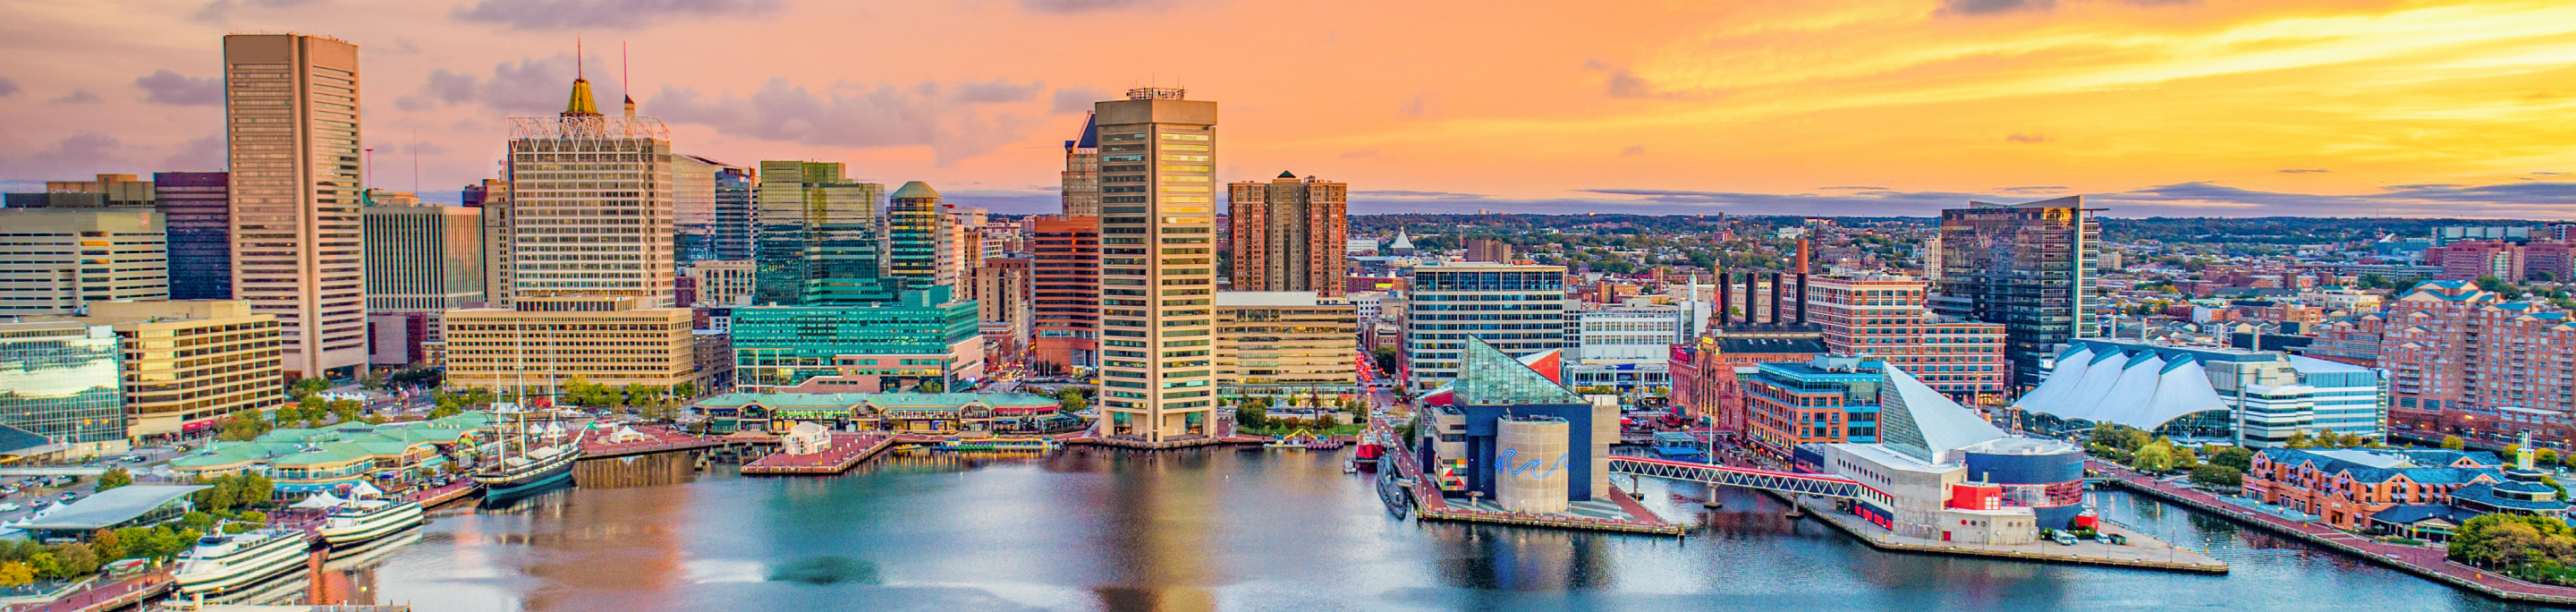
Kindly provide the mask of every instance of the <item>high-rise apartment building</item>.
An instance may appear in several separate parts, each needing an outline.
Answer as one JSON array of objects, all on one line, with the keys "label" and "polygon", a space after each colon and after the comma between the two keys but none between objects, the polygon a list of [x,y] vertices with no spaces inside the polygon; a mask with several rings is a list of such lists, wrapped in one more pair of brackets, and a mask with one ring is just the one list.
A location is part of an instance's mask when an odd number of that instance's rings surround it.
[{"label": "high-rise apartment building", "polygon": [[745,260],[703,260],[690,265],[683,269],[684,276],[695,281],[698,303],[713,305],[748,305],[756,285],[756,262]]},{"label": "high-rise apartment building", "polygon": [[162,172],[155,174],[153,181],[158,209],[162,214],[167,237],[170,300],[219,300],[232,298],[231,217],[227,172]]},{"label": "high-rise apartment building", "polygon": [[967,298],[978,304],[978,319],[991,356],[1005,362],[1016,362],[1026,357],[1034,332],[1034,311],[1030,300],[1032,260],[1027,258],[988,258],[969,275]]},{"label": "high-rise apartment building", "polygon": [[956,282],[953,257],[954,237],[949,229],[947,216],[942,214],[939,194],[923,181],[909,181],[890,195],[886,213],[887,227],[887,277],[901,281],[905,290],[922,290],[932,286],[953,286]]},{"label": "high-rise apartment building", "polygon": [[1085,124],[1077,139],[1065,141],[1065,168],[1061,176],[1061,193],[1062,215],[1096,217],[1101,214],[1100,153],[1098,147],[1097,116],[1087,112]]},{"label": "high-rise apartment building", "polygon": [[595,384],[670,387],[685,383],[706,387],[716,371],[697,364],[692,309],[649,306],[646,301],[668,297],[620,296],[522,296],[509,307],[448,310],[443,320],[448,385],[503,390],[527,389],[529,396],[550,395],[576,378]]},{"label": "high-rise apartment building", "polygon": [[1084,216],[1036,216],[1023,220],[1032,256],[1030,300],[1033,315],[1031,348],[1035,369],[1066,372],[1077,367],[1098,367],[1101,323],[1101,257],[1099,217]]},{"label": "high-rise apartment building", "polygon": [[2510,301],[2469,281],[2445,280],[2420,283],[2403,295],[2384,304],[2383,311],[2329,322],[2321,336],[2376,339],[2374,367],[2388,372],[2392,402],[2387,411],[2393,427],[2433,434],[2454,434],[2491,443],[2505,443],[2526,430],[2536,439],[2561,444],[2576,442],[2576,363],[2568,359],[2569,346],[2576,346],[2576,327],[2568,324],[2569,314],[2544,301]]},{"label": "high-rise apartment building", "polygon": [[1404,317],[1407,326],[1404,345],[1410,388],[1426,392],[1458,378],[1467,337],[1479,338],[1513,357],[1574,346],[1567,336],[1566,269],[1562,266],[1467,263],[1463,264],[1416,266],[1410,292],[1405,296]]},{"label": "high-rise apartment building", "polygon": [[681,154],[672,156],[673,172],[676,262],[683,266],[704,260],[751,260],[750,215],[752,186],[756,179],[750,169],[730,165],[700,156]]},{"label": "high-rise apartment building", "polygon": [[1970,208],[1944,210],[1940,227],[1941,244],[1939,294],[1930,303],[1932,310],[1944,315],[2005,325],[2005,353],[2012,366],[2012,384],[2025,389],[2039,384],[2046,370],[2042,366],[2060,343],[2096,334],[2094,271],[2092,263],[2098,249],[2100,228],[2078,195],[2017,204],[1970,202]]},{"label": "high-rise apartment building", "polygon": [[1301,180],[1289,171],[1267,183],[1247,181],[1228,184],[1232,289],[1239,291],[1312,291],[1325,298],[1342,295],[1344,288],[1348,189],[1345,183],[1320,181],[1311,177]]},{"label": "high-rise apartment building", "polygon": [[1478,238],[1467,240],[1464,260],[1475,262],[1512,263],[1513,254],[1511,244],[1495,239]]},{"label": "high-rise apartment building", "polygon": [[147,208],[120,207],[116,208],[53,208],[0,210],[0,316],[70,314],[87,303],[111,300],[167,300],[169,283],[164,231],[159,214]]},{"label": "high-rise apartment building", "polygon": [[123,405],[128,418],[125,436],[139,443],[210,433],[222,418],[240,411],[273,409],[286,401],[280,381],[279,327],[272,315],[254,312],[247,302],[224,300],[192,300],[184,301],[126,301],[93,303],[86,316],[78,317],[84,324],[110,327],[122,347]]},{"label": "high-rise apartment building", "polygon": [[1095,104],[1101,163],[1101,386],[1102,432],[1113,439],[1154,445],[1214,436],[1213,299],[1216,287],[1213,161],[1217,104],[1185,99],[1182,89],[1132,89],[1126,99]]},{"label": "high-rise apartment building", "polygon": [[1312,291],[1274,292],[1230,292],[1217,293],[1217,384],[1224,397],[1268,397],[1276,404],[1330,405],[1358,393],[1358,322],[1356,305],[1344,298],[1320,296]]},{"label": "high-rise apartment building", "polygon": [[964,207],[942,203],[940,207],[943,234],[946,238],[946,246],[940,258],[941,275],[954,279],[955,284],[963,285],[969,282],[968,276],[988,257],[999,257],[998,252],[988,250],[984,231],[989,219],[989,211],[981,207]]},{"label": "high-rise apartment building", "polygon": [[1924,241],[1918,251],[1923,269],[1922,277],[1926,280],[1936,283],[1941,280],[1943,240],[1937,227]]},{"label": "high-rise apartment building", "polygon": [[363,208],[366,243],[367,286],[366,301],[369,312],[436,312],[484,302],[481,209],[456,206],[429,205],[379,206]]},{"label": "high-rise apartment building", "polygon": [[764,160],[756,192],[755,260],[758,266],[755,304],[816,305],[881,303],[895,299],[897,289],[885,277],[882,224],[879,206],[884,193],[882,184],[856,182],[846,177],[844,163]]},{"label": "high-rise apartment building", "polygon": [[673,300],[675,266],[674,157],[666,126],[658,119],[631,115],[611,117],[600,114],[587,79],[576,78],[565,110],[554,117],[521,117],[509,119],[511,134],[506,221],[508,235],[502,244],[511,268],[504,296],[492,296],[500,305],[535,297],[636,297],[643,308],[666,306]]},{"label": "high-rise apartment building", "polygon": [[1858,356],[1902,369],[1933,389],[1970,405],[1986,400],[2000,401],[2008,385],[2003,349],[2006,332],[2001,324],[1961,320],[1932,313],[1925,307],[1927,282],[1903,276],[1812,277],[1805,294],[1826,345],[1837,355]]},{"label": "high-rise apartment building", "polygon": [[283,369],[287,377],[351,378],[366,359],[361,173],[360,76],[356,46],[339,40],[299,35],[263,34],[225,36],[225,75],[234,298],[249,301],[255,310],[275,316],[281,325]]},{"label": "high-rise apartment building", "polygon": [[2465,240],[2428,248],[2422,253],[2423,264],[2442,269],[2435,278],[2439,280],[2460,280],[2473,281],[2482,277],[2491,277],[2510,282],[2520,282],[2524,279],[2527,262],[2525,248],[2521,245],[2501,240]]}]

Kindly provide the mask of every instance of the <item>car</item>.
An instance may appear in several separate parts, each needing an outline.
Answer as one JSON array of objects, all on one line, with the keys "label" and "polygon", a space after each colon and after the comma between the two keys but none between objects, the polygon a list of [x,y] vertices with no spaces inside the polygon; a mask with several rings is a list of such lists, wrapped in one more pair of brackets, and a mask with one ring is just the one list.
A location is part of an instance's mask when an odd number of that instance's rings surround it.
[{"label": "car", "polygon": [[120,460],[130,463],[144,463],[150,459],[140,454],[129,454],[120,457]]},{"label": "car", "polygon": [[25,509],[20,504],[13,502],[0,502],[0,512],[13,512]]},{"label": "car", "polygon": [[53,505],[54,501],[44,498],[37,498],[28,503],[30,508],[44,508]]},{"label": "car", "polygon": [[19,485],[13,484],[2,486],[0,486],[0,495],[14,494],[19,492],[21,489]]},{"label": "car", "polygon": [[59,496],[62,501],[67,502],[73,501],[79,498],[78,494],[74,492],[64,492]]}]

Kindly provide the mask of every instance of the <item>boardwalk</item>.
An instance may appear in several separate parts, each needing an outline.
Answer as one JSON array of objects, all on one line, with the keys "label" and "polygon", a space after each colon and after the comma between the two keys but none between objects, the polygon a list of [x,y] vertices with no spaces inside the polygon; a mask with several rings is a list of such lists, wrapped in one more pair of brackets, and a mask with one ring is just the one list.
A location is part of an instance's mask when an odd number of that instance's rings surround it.
[{"label": "boardwalk", "polygon": [[472,495],[478,488],[477,483],[470,478],[459,477],[453,482],[444,486],[420,490],[406,494],[405,498],[418,504],[425,509],[451,502]]},{"label": "boardwalk", "polygon": [[708,448],[725,445],[729,440],[721,437],[693,435],[659,426],[613,426],[630,430],[644,435],[644,439],[609,442],[615,429],[604,432],[595,431],[583,440],[583,460],[589,460],[622,456]]},{"label": "boardwalk", "polygon": [[117,609],[160,596],[170,591],[175,584],[169,572],[158,570],[120,579],[102,579],[83,589],[51,602],[40,604],[20,604],[4,608],[8,612],[94,612]]},{"label": "boardwalk", "polygon": [[837,474],[849,470],[860,462],[898,443],[896,436],[862,433],[833,433],[830,448],[824,452],[804,455],[792,455],[784,453],[769,454],[742,466],[739,473],[751,475]]},{"label": "boardwalk", "polygon": [[2503,599],[2576,605],[2576,588],[2534,584],[2448,561],[2445,549],[2385,543],[2323,525],[2295,521],[2230,504],[2207,492],[2157,481],[2115,465],[2096,460],[2088,462],[2088,467],[2110,477],[2119,486],[2279,533],[2286,534],[2397,569]]}]

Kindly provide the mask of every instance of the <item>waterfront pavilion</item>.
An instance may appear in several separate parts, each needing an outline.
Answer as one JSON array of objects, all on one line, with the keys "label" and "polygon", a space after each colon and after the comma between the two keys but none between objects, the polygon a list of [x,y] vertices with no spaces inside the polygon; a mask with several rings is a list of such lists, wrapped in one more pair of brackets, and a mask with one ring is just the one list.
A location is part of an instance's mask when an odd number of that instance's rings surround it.
[{"label": "waterfront pavilion", "polygon": [[709,432],[766,431],[779,434],[798,421],[818,423],[839,431],[881,431],[937,435],[967,432],[1008,433],[1036,433],[1058,431],[1079,425],[1079,420],[1062,413],[1055,398],[1024,393],[731,393],[695,402],[692,408],[707,417]]},{"label": "waterfront pavilion", "polygon": [[348,422],[313,429],[291,428],[273,430],[247,442],[215,442],[170,462],[174,473],[183,480],[259,471],[272,479],[280,496],[290,498],[370,481],[389,489],[404,482],[427,478],[454,461],[475,454],[476,445],[489,437],[483,430],[490,425],[489,413],[471,411],[438,420],[379,424]]},{"label": "waterfront pavilion", "polygon": [[39,542],[55,538],[86,538],[97,531],[151,525],[178,518],[194,509],[189,497],[195,491],[212,488],[204,485],[130,485],[109,490],[72,503],[19,527],[29,533],[32,539]]}]

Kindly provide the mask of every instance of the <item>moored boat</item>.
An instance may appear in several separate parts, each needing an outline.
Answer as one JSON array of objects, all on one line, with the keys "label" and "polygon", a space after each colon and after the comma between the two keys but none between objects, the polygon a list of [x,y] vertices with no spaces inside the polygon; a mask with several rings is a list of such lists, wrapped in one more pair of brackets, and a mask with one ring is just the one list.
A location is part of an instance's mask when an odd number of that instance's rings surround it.
[{"label": "moored boat", "polygon": [[211,535],[200,538],[195,546],[180,558],[174,577],[182,593],[219,593],[238,588],[302,566],[310,547],[301,532],[287,529],[268,528],[236,534]]},{"label": "moored boat", "polygon": [[356,500],[332,510],[318,531],[324,540],[335,547],[362,542],[394,533],[421,524],[424,520],[422,509],[416,502],[392,500]]}]

